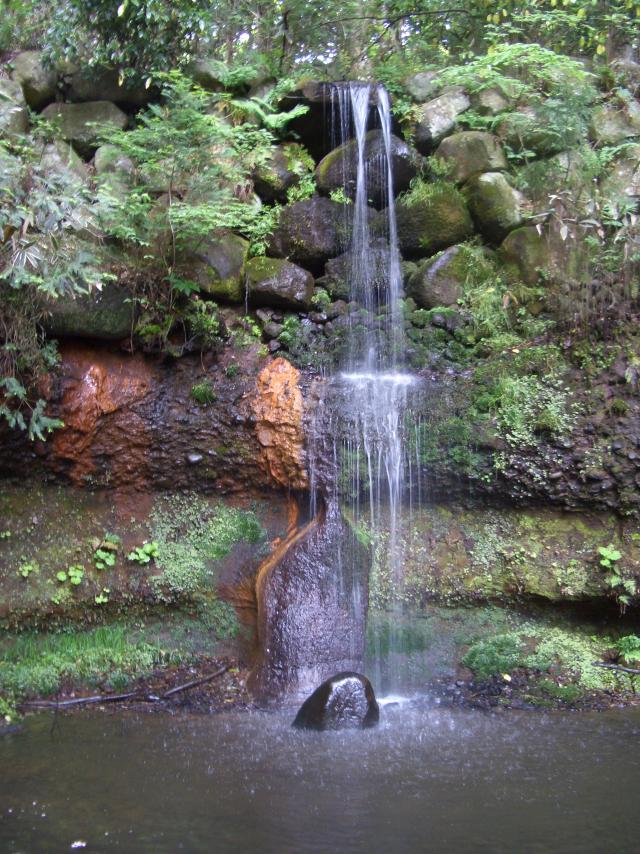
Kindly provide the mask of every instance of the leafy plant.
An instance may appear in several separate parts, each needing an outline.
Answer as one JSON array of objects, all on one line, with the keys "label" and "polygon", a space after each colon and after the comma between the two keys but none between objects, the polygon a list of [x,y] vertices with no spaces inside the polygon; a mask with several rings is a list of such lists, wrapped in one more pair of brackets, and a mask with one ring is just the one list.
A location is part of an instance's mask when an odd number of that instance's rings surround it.
[{"label": "leafy plant", "polygon": [[612,590],[620,606],[623,613],[631,602],[637,591],[637,583],[635,578],[626,577],[621,570],[619,562],[622,558],[622,554],[611,542],[606,546],[602,546],[598,547],[598,553],[600,556],[599,564],[608,572],[605,579],[607,584]]},{"label": "leafy plant", "polygon": [[205,379],[200,382],[193,385],[190,392],[192,399],[200,405],[205,406],[216,401],[217,397],[210,380]]},{"label": "leafy plant", "polygon": [[61,570],[56,573],[56,577],[59,582],[62,583],[69,581],[71,585],[76,586],[80,585],[84,576],[84,567],[80,565],[71,565],[65,570]]},{"label": "leafy plant", "polygon": [[141,546],[136,547],[126,556],[130,561],[134,561],[141,565],[148,563],[159,556],[159,547],[156,541],[146,542]]},{"label": "leafy plant", "polygon": [[94,553],[94,559],[96,570],[103,570],[116,564],[116,555],[113,551],[102,548],[97,548]]},{"label": "leafy plant", "polygon": [[27,580],[31,574],[39,574],[39,565],[35,562],[25,562],[19,566],[17,573],[19,576]]},{"label": "leafy plant", "polygon": [[95,604],[100,605],[107,604],[109,600],[110,589],[103,587],[100,593],[95,595],[94,600]]},{"label": "leafy plant", "polygon": [[618,651],[625,661],[631,664],[632,663],[640,661],[640,637],[633,635],[628,635],[620,638],[615,645]]}]

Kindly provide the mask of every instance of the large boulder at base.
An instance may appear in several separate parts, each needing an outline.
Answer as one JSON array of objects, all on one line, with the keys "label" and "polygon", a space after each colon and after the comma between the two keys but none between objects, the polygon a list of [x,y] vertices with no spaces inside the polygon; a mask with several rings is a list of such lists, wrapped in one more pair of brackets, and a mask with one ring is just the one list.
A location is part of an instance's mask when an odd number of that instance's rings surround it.
[{"label": "large boulder at base", "polygon": [[6,136],[10,137],[26,133],[29,122],[28,112],[21,87],[16,82],[5,79],[0,79],[0,139]]},{"label": "large boulder at base", "polygon": [[440,87],[439,81],[440,77],[440,72],[436,70],[426,70],[415,74],[404,80],[404,87],[415,101],[419,103],[423,103],[435,97]]},{"label": "large boulder at base", "polygon": [[281,211],[279,223],[273,233],[269,246],[269,253],[278,257],[286,257],[314,272],[321,272],[324,264],[327,259],[338,255],[347,242],[350,229],[350,212],[349,207],[320,196],[314,196],[285,207]]},{"label": "large boulder at base", "polygon": [[22,88],[27,103],[33,110],[40,110],[56,98],[57,74],[53,69],[48,68],[43,64],[41,51],[24,51],[16,55],[12,60],[13,70],[12,77]]},{"label": "large boulder at base", "polygon": [[[323,158],[316,168],[316,178],[319,190],[328,195],[332,190],[344,189],[351,198],[355,197],[358,165],[358,147],[356,139],[352,139],[332,151]],[[373,130],[366,133],[364,149],[364,160],[367,179],[366,191],[368,200],[377,207],[388,202],[387,174],[381,167],[385,153],[384,137],[381,130]],[[391,136],[391,159],[393,174],[393,187],[396,194],[408,188],[411,180],[417,175],[423,158],[404,141],[395,136]]]},{"label": "large boulder at base", "polygon": [[331,730],[371,728],[379,723],[379,707],[370,681],[364,675],[354,672],[346,671],[335,675],[321,684],[307,699],[300,708],[293,723],[293,727],[300,729],[308,729],[322,731]]},{"label": "large boulder at base", "polygon": [[256,169],[252,177],[256,193],[264,202],[286,201],[288,189],[299,184],[301,178],[313,172],[315,164],[311,157],[301,144],[288,142],[280,144],[272,149],[269,161]]},{"label": "large boulder at base", "polygon": [[87,295],[76,297],[62,297],[47,304],[48,314],[45,324],[46,331],[51,337],[70,338],[79,338],[106,341],[116,341],[124,338],[131,334],[135,316],[135,308],[129,291],[114,284],[107,284],[99,291],[94,291]]},{"label": "large boulder at base", "polygon": [[467,95],[461,89],[455,88],[424,104],[421,108],[421,114],[415,129],[415,145],[422,154],[430,154],[442,139],[454,130],[457,118],[470,107],[470,101]]},{"label": "large boulder at base", "polygon": [[508,165],[503,149],[497,137],[489,133],[477,131],[465,131],[449,136],[443,140],[434,154],[448,165],[451,176],[457,183],[462,184],[474,175],[484,172],[494,172],[507,169]]},{"label": "large boulder at base", "polygon": [[462,246],[452,246],[432,258],[426,259],[419,264],[416,272],[411,275],[407,284],[407,295],[413,298],[420,308],[430,309],[438,307],[448,307],[456,304],[464,295],[464,286],[468,273],[468,254]]},{"label": "large boulder at base", "polygon": [[[430,255],[441,249],[463,241],[473,233],[473,224],[464,197],[453,185],[442,183],[430,185],[421,185],[419,192],[413,191],[398,202],[396,209],[399,244],[404,255],[416,257]],[[380,217],[384,217],[386,212],[381,212]]]},{"label": "large boulder at base", "polygon": [[67,84],[66,98],[71,102],[110,101],[130,107],[139,107],[147,105],[157,93],[157,89],[150,87],[146,89],[143,83],[135,83],[123,80],[118,70],[101,67],[75,69],[72,74],[64,77]]},{"label": "large boulder at base", "polygon": [[517,191],[512,188],[503,174],[499,172],[488,172],[472,177],[466,184],[464,190],[472,216],[479,230],[491,241],[499,242],[512,230],[520,225],[522,221],[520,205],[520,196]]},{"label": "large boulder at base", "polygon": [[276,306],[298,309],[307,309],[314,292],[314,278],[309,272],[286,260],[262,257],[254,257],[245,264],[245,277],[249,300],[252,304]]},{"label": "large boulder at base", "polygon": [[53,123],[60,129],[61,136],[72,143],[79,154],[88,158],[92,156],[98,146],[98,142],[101,132],[109,130],[121,130],[125,128],[128,122],[128,116],[114,104],[108,101],[96,101],[76,104],[67,104],[57,103],[47,106],[42,114],[44,118]]},{"label": "large boulder at base", "polygon": [[194,279],[202,290],[225,302],[240,303],[245,299],[244,269],[250,242],[237,235],[226,231],[210,237],[194,254],[188,265],[189,277]]},{"label": "large boulder at base", "polygon": [[610,104],[602,105],[594,110],[590,125],[590,137],[592,141],[600,145],[616,145],[627,139],[640,137],[640,103],[635,100],[630,100],[623,106],[617,108]]}]

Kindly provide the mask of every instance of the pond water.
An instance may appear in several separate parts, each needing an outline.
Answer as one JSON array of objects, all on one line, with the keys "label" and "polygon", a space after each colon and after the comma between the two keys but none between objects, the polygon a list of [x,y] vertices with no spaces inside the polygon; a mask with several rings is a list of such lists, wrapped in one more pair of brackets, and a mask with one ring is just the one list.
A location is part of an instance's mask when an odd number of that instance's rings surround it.
[{"label": "pond water", "polygon": [[158,852],[478,852],[638,852],[640,827],[640,709],[581,714],[508,712],[501,715],[448,709],[421,701],[383,707],[381,727],[367,732],[307,733],[290,729],[290,713],[230,713],[214,716],[140,715],[113,711],[55,718],[48,714],[30,718],[22,732],[0,738],[0,850],[4,852],[53,852],[70,850],[74,842],[84,842],[89,851]]}]

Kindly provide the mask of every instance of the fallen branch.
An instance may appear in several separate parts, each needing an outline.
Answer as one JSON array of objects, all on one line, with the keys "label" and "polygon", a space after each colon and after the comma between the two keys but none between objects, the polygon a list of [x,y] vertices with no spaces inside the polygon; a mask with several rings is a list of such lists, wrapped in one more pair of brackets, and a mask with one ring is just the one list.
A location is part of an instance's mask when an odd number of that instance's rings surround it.
[{"label": "fallen branch", "polygon": [[603,663],[601,662],[592,662],[592,665],[595,666],[613,670],[617,670],[636,675],[640,675],[640,669],[626,667],[621,665]]},{"label": "fallen branch", "polygon": [[76,705],[97,703],[120,702],[135,697],[137,692],[129,692],[131,693],[116,695],[101,695],[89,697],[78,698],[62,701],[49,701],[43,700],[27,701],[21,704],[25,706],[48,707],[62,708]]},{"label": "fallen branch", "polygon": [[214,673],[173,688],[161,695],[160,699],[167,699],[176,694],[201,685],[207,683],[220,676],[229,670],[230,665],[226,665]]}]

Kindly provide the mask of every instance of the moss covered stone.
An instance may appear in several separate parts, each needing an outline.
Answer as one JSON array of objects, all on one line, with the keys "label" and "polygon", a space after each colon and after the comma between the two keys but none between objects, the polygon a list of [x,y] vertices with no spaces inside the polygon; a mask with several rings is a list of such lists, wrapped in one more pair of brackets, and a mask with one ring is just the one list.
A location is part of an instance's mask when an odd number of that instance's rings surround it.
[{"label": "moss covered stone", "polygon": [[54,337],[68,337],[108,341],[119,340],[131,334],[135,313],[130,292],[116,285],[108,284],[103,287],[101,291],[95,291],[85,296],[75,297],[62,297],[48,304],[48,316],[45,324],[48,334]]},{"label": "moss covered stone", "polygon": [[128,116],[114,104],[108,101],[95,101],[76,104],[69,104],[57,103],[49,105],[43,112],[43,117],[54,124],[60,131],[61,136],[72,143],[81,156],[90,157],[98,147],[98,140],[101,133],[112,129],[123,130],[128,124]]},{"label": "moss covered stone", "polygon": [[416,146],[420,152],[426,154],[431,153],[442,139],[454,130],[457,118],[470,107],[470,101],[465,92],[457,88],[453,88],[423,105],[420,109],[420,117],[414,129],[414,134]]},{"label": "moss covered stone", "polygon": [[592,140],[600,145],[616,145],[626,140],[640,137],[640,103],[632,100],[623,106],[617,107],[612,104],[605,104],[595,109],[592,116],[589,132]]},{"label": "moss covered stone", "polygon": [[256,169],[253,175],[253,180],[256,193],[265,202],[285,201],[287,197],[287,191],[292,187],[297,186],[303,177],[312,173],[315,165],[313,160],[304,147],[298,143],[288,142],[276,146],[272,149],[269,161]]},{"label": "moss covered stone", "polygon": [[550,156],[564,150],[567,146],[566,140],[555,128],[551,127],[548,118],[531,106],[524,106],[513,112],[507,114],[500,122],[496,131],[499,138],[512,149],[519,152],[532,152],[539,156]]},{"label": "moss covered stone", "polygon": [[225,231],[211,236],[199,249],[187,264],[189,274],[199,285],[202,290],[225,302],[242,303],[245,295],[244,276],[244,267],[248,254],[249,242],[238,235]]},{"label": "moss covered stone", "polygon": [[512,230],[520,225],[522,221],[520,205],[520,196],[511,186],[503,174],[499,172],[487,172],[471,178],[465,185],[464,192],[473,218],[479,230],[491,241],[499,242]]},{"label": "moss covered stone", "polygon": [[9,137],[26,133],[29,124],[28,113],[21,87],[13,81],[0,78],[0,135]]},{"label": "moss covered stone", "polygon": [[294,264],[282,259],[258,257],[249,260],[245,267],[245,275],[248,297],[251,303],[258,305],[270,305],[301,309],[308,308],[314,292],[314,279],[310,273]]},{"label": "moss covered stone", "polygon": [[407,292],[421,308],[431,309],[442,306],[446,307],[454,305],[462,298],[464,291],[464,285],[468,272],[468,254],[463,247],[453,246],[420,263],[417,270],[409,279],[407,286]]},{"label": "moss covered stone", "polygon": [[269,247],[270,254],[283,258],[287,258],[316,273],[320,273],[327,259],[337,256],[347,242],[349,230],[349,207],[320,196],[315,196],[284,207],[281,212],[279,223],[272,236]]},{"label": "moss covered stone", "polygon": [[46,68],[42,60],[42,53],[38,51],[24,51],[17,54],[12,61],[13,69],[12,78],[21,86],[27,103],[33,110],[40,110],[53,100],[56,94],[57,74],[52,69]]},{"label": "moss covered stone", "polygon": [[[440,249],[462,242],[473,233],[473,224],[464,197],[454,186],[444,183],[430,184],[420,183],[408,194],[399,200],[396,209],[399,241],[401,249],[407,256],[419,257],[432,254]],[[387,214],[382,211],[380,218]]]},{"label": "moss covered stone", "polygon": [[477,131],[465,131],[449,136],[443,140],[436,151],[435,155],[449,166],[451,176],[457,183],[462,184],[475,174],[486,172],[494,172],[506,169],[508,164],[501,145],[497,137],[489,133]]}]

